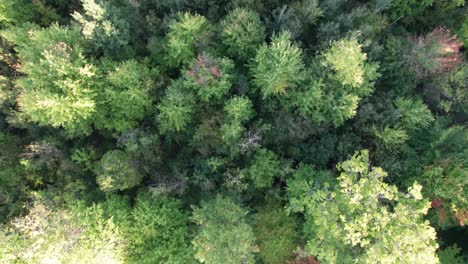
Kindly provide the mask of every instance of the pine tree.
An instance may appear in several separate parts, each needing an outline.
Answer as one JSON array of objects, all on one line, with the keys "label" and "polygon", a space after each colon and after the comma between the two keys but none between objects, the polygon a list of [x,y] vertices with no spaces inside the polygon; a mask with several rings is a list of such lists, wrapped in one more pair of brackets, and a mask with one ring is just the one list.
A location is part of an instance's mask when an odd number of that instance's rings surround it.
[{"label": "pine tree", "polygon": [[254,244],[255,240],[252,229],[245,221],[245,217],[248,212],[237,204],[230,198],[226,198],[218,195],[216,198],[201,203],[201,207],[194,208],[192,219],[199,227],[198,233],[192,242],[196,252],[195,256],[198,261],[209,264],[222,263],[254,263],[254,253],[256,249]]},{"label": "pine tree", "polygon": [[166,54],[165,61],[169,67],[176,67],[182,65],[186,65],[192,61],[199,53],[203,51],[210,39],[212,32],[211,26],[206,18],[197,14],[193,15],[189,13],[179,13],[178,18],[172,21],[170,25],[170,30],[166,37],[164,47]]},{"label": "pine tree", "polygon": [[96,69],[82,56],[81,39],[78,32],[72,29],[59,26],[56,24],[47,29],[39,29],[29,23],[20,28],[13,28],[1,33],[4,37],[15,44],[20,59],[24,62],[20,71],[26,75],[19,79],[17,86],[21,92],[18,99],[20,110],[28,119],[41,125],[48,125],[54,127],[63,127],[70,136],[85,135],[91,132],[90,126],[93,120],[96,109],[96,94],[95,81]]},{"label": "pine tree", "polygon": [[177,80],[172,83],[167,89],[165,95],[162,99],[158,106],[159,113],[157,116],[157,121],[158,121],[160,130],[163,134],[173,132],[179,132],[184,130],[193,118],[195,103],[193,95],[184,90],[182,85],[183,85],[181,80]]},{"label": "pine tree", "polygon": [[304,78],[304,65],[302,61],[302,50],[290,41],[291,34],[287,32],[284,32],[273,37],[270,45],[264,44],[259,48],[251,66],[252,74],[254,79],[253,82],[260,90],[264,99],[271,96],[280,96],[286,94],[290,90],[295,88]]},{"label": "pine tree", "polygon": [[226,51],[229,56],[243,61],[247,61],[253,57],[258,46],[262,44],[265,39],[265,28],[261,21],[259,16],[256,12],[243,8],[236,8],[229,13],[221,22],[221,37],[223,45],[226,46]]}]

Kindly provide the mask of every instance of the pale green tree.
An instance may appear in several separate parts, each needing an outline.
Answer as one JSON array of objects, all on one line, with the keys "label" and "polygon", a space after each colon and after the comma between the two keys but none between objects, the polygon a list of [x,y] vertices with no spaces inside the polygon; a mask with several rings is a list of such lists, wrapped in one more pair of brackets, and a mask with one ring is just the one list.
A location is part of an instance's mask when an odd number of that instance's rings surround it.
[{"label": "pale green tree", "polygon": [[150,71],[145,65],[134,60],[129,60],[118,64],[114,63],[108,63],[111,65],[105,65],[106,68],[112,68],[112,70],[105,72],[100,84],[102,86],[100,90],[97,116],[95,122],[99,128],[104,128],[121,132],[132,128],[136,126],[140,120],[144,118],[150,107],[152,102],[149,91],[153,84]]},{"label": "pale green tree", "polygon": [[309,70],[308,79],[302,89],[294,93],[292,105],[298,108],[299,114],[306,118],[310,118],[315,121],[321,123],[330,123],[336,126],[340,126],[347,120],[355,116],[358,105],[361,99],[371,94],[374,88],[374,81],[381,75],[377,72],[378,64],[371,62],[367,62],[367,55],[363,52],[360,44],[354,39],[344,39],[331,42],[330,47],[321,54]]},{"label": "pale green tree", "polygon": [[212,33],[212,27],[206,18],[197,14],[183,13],[179,13],[177,18],[172,21],[170,25],[170,29],[165,39],[164,47],[166,54],[165,59],[168,66],[175,67],[182,65],[186,65],[192,61],[206,46]]},{"label": "pale green tree", "polygon": [[254,84],[260,89],[264,98],[266,98],[274,95],[279,96],[286,94],[288,90],[294,89],[303,80],[304,74],[304,64],[302,61],[302,52],[300,48],[291,42],[290,35],[287,31],[273,37],[270,45],[264,44],[259,48],[251,66]]},{"label": "pale green tree", "polygon": [[159,127],[162,133],[179,132],[187,128],[188,124],[192,121],[195,110],[195,99],[193,94],[184,89],[182,80],[176,80],[166,89],[165,95],[157,106],[159,113],[157,116],[157,120],[159,124]]},{"label": "pale green tree", "polygon": [[245,130],[244,123],[251,119],[254,113],[253,105],[249,98],[242,96],[235,96],[228,100],[225,104],[224,108],[225,116],[223,124],[221,127],[222,135],[223,140],[227,143],[232,143],[237,141]]},{"label": "pale green tree", "polygon": [[420,184],[415,183],[405,192],[398,191],[397,187],[387,184],[382,180],[388,175],[380,167],[369,167],[368,151],[357,152],[351,159],[339,164],[337,168],[341,173],[335,182],[329,173],[315,170],[308,166],[301,166],[292,180],[288,182],[288,192],[290,199],[289,210],[304,212],[306,220],[304,230],[307,235],[307,249],[310,254],[317,257],[321,263],[373,263],[377,260],[382,263],[439,263],[436,253],[437,246],[435,231],[424,218],[430,206],[430,202],[422,197]]},{"label": "pale green tree", "polygon": [[95,67],[86,60],[82,53],[80,32],[55,24],[47,29],[41,29],[31,24],[26,24],[19,28],[10,28],[1,35],[14,44],[19,57],[24,62],[20,71],[26,75],[18,80],[17,87],[21,91],[18,100],[21,113],[28,119],[41,125],[64,128],[69,135],[73,136],[91,133],[90,126],[93,120],[96,109],[96,104],[95,100],[96,92],[94,85],[96,71]]},{"label": "pale green tree", "polygon": [[114,7],[109,3],[104,1],[88,0],[81,0],[84,13],[80,13],[76,11],[71,16],[78,22],[81,27],[82,36],[87,40],[91,51],[99,55],[121,57],[128,51],[128,47],[130,35],[129,25],[125,18],[120,14],[118,9]]}]

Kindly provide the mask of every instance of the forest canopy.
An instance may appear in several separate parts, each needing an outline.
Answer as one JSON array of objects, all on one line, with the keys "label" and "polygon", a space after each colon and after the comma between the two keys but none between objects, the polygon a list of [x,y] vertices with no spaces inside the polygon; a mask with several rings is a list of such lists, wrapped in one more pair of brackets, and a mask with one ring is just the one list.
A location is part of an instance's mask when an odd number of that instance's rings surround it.
[{"label": "forest canopy", "polygon": [[0,2],[0,263],[138,263],[277,264],[420,263],[460,264],[468,262],[468,173],[466,167],[468,163],[468,8],[465,0],[73,0],[8,0]]}]

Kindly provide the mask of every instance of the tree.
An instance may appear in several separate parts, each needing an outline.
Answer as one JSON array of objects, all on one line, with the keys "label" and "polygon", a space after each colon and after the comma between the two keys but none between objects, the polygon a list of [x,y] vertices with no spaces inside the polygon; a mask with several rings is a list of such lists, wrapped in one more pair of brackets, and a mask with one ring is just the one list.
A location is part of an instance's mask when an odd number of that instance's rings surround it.
[{"label": "tree", "polygon": [[0,148],[0,223],[21,212],[22,202],[28,189],[25,183],[25,178],[18,159],[20,149],[21,139],[10,134],[0,133],[0,141],[2,148]]},{"label": "tree", "polygon": [[308,239],[307,248],[310,254],[318,257],[321,263],[374,263],[376,259],[386,263],[412,263],[416,262],[433,263],[439,263],[435,252],[437,248],[435,231],[423,217],[430,207],[429,202],[422,197],[420,185],[416,183],[411,186],[406,193],[399,192],[396,187],[383,182],[383,178],[388,176],[380,167],[369,168],[368,151],[357,152],[350,160],[338,164],[337,169],[342,172],[335,183],[328,173],[317,171],[307,166],[301,166],[296,173],[293,180],[288,183],[288,192],[290,199],[290,210],[304,212],[306,219],[304,227]]},{"label": "tree", "polygon": [[429,151],[430,155],[430,163],[423,170],[420,180],[425,188],[423,190],[425,195],[432,200],[432,206],[434,215],[433,221],[438,227],[443,228],[450,227],[456,225],[464,225],[468,220],[468,190],[466,189],[467,181],[467,173],[465,168],[465,164],[467,159],[467,144],[468,132],[465,128],[458,126],[454,126],[447,129],[443,130],[431,144]]},{"label": "tree", "polygon": [[336,127],[341,125],[347,120],[355,116],[358,105],[361,98],[369,95],[373,90],[374,81],[380,76],[377,72],[378,66],[376,63],[368,63],[366,54],[362,52],[361,46],[356,39],[344,39],[331,42],[330,47],[320,55],[312,66],[305,85],[292,96],[291,108],[296,108],[300,115],[306,118],[310,118],[316,122],[321,123],[331,123]]},{"label": "tree", "polygon": [[130,38],[130,31],[128,22],[119,14],[119,10],[114,7],[109,3],[95,0],[81,0],[84,10],[84,14],[75,11],[71,16],[81,25],[81,32],[84,38],[90,41],[89,49],[97,55],[103,55],[107,57],[125,57],[125,54],[129,51],[128,46]]},{"label": "tree", "polygon": [[253,109],[253,105],[249,98],[241,96],[237,96],[233,97],[226,102],[224,107],[225,117],[224,122],[221,128],[223,135],[222,134],[223,139],[226,143],[230,143],[237,142],[240,138],[245,129],[242,124],[251,119],[254,113]]},{"label": "tree", "polygon": [[367,58],[366,54],[361,52],[361,45],[354,39],[349,40],[332,41],[330,47],[323,55],[322,65],[332,70],[331,77],[344,86],[348,85],[354,88],[358,87],[364,83],[366,67],[365,62]]},{"label": "tree", "polygon": [[10,25],[12,24],[19,25],[26,22],[31,22],[36,23],[42,26],[48,26],[52,23],[61,19],[61,18],[55,9],[51,7],[47,1],[37,1],[33,2],[25,0],[17,0],[15,1],[3,1],[0,4],[0,25]]},{"label": "tree", "polygon": [[424,91],[424,98],[433,108],[441,110],[446,113],[457,114],[462,114],[466,116],[468,112],[467,106],[468,104],[468,95],[465,91],[465,85],[468,81],[468,64],[465,62],[444,75],[440,76],[433,82],[426,85]]},{"label": "tree", "polygon": [[254,263],[254,253],[256,249],[254,244],[255,240],[252,229],[245,221],[245,216],[249,213],[230,198],[226,198],[219,195],[214,199],[202,202],[200,207],[194,207],[192,219],[199,227],[198,233],[192,242],[196,253],[195,258],[202,263],[237,263]]},{"label": "tree", "polygon": [[127,234],[129,243],[127,250],[130,254],[128,261],[140,263],[195,263],[188,237],[188,225],[189,217],[181,209],[181,202],[176,199],[164,196],[152,197],[147,192],[140,192],[136,200],[136,204],[131,213],[132,222]]},{"label": "tree", "polygon": [[226,58],[221,59],[217,59],[208,54],[204,53],[205,54],[199,54],[195,61],[190,65],[189,69],[185,72],[184,85],[189,88],[194,89],[201,100],[205,103],[218,100],[230,91],[232,79],[232,72],[234,68],[232,61]]},{"label": "tree", "polygon": [[144,118],[146,113],[150,108],[152,101],[148,92],[152,87],[152,82],[150,70],[144,65],[134,60],[129,60],[117,64],[111,63],[102,67],[113,69],[105,73],[105,79],[103,82],[101,90],[96,122],[98,126],[119,132],[127,130],[136,126],[140,120]]},{"label": "tree", "polygon": [[399,128],[395,128],[385,127],[381,128],[373,127],[371,131],[373,135],[376,139],[375,143],[377,147],[376,151],[379,153],[383,153],[387,152],[390,153],[401,149],[404,145],[404,143],[409,139],[407,132],[403,129]]},{"label": "tree", "polygon": [[455,244],[444,249],[439,251],[438,254],[439,259],[441,264],[461,264],[465,263],[463,258],[460,254],[461,249]]},{"label": "tree", "polygon": [[85,135],[91,132],[90,124],[92,123],[96,109],[96,104],[95,100],[96,92],[94,85],[96,70],[82,55],[81,40],[78,32],[69,28],[61,27],[56,24],[47,29],[39,29],[29,23],[20,28],[14,28],[3,32],[2,36],[16,45],[15,49],[18,53],[20,59],[24,62],[20,71],[26,75],[18,80],[17,87],[21,91],[18,101],[21,112],[30,120],[44,126],[63,127],[70,136]]},{"label": "tree", "polygon": [[282,164],[278,156],[273,152],[269,150],[261,148],[257,151],[253,157],[247,170],[247,175],[252,181],[255,188],[267,188],[272,186],[275,177],[279,177],[283,176],[285,172],[283,167],[286,164]]},{"label": "tree", "polygon": [[253,117],[254,113],[252,101],[248,97],[242,96],[235,96],[226,101],[224,108],[225,115],[227,120],[233,122],[237,122],[241,123],[245,122],[249,120]]},{"label": "tree", "polygon": [[206,46],[210,39],[211,31],[211,26],[206,18],[197,14],[193,15],[189,13],[179,13],[177,19],[172,20],[170,26],[170,30],[167,35],[165,40],[164,47],[166,54],[165,60],[169,67],[176,67],[182,65],[186,65],[196,57]]},{"label": "tree", "polygon": [[226,48],[226,52],[230,57],[238,59],[242,61],[247,61],[254,56],[257,47],[261,45],[265,39],[265,28],[260,19],[259,15],[254,11],[244,8],[236,8],[229,13],[220,23],[221,29],[221,39],[223,44]]},{"label": "tree", "polygon": [[407,98],[400,97],[395,100],[395,105],[401,116],[400,122],[402,127],[410,131],[420,129],[427,128],[434,119],[431,112],[425,104],[419,99],[413,100],[415,99]]},{"label": "tree", "polygon": [[83,201],[71,201],[70,205],[66,207],[60,206],[47,199],[47,192],[34,195],[32,204],[27,215],[17,218],[9,225],[0,230],[1,243],[0,252],[0,261],[7,263],[15,262],[34,263],[123,263],[125,259],[125,252],[126,242],[124,233],[121,227],[128,226],[130,209],[127,199],[117,196],[111,196],[102,202],[87,207]]},{"label": "tree", "polygon": [[302,53],[301,49],[292,43],[290,39],[290,33],[284,32],[273,37],[270,45],[264,44],[259,48],[251,66],[252,75],[254,79],[253,82],[260,90],[264,99],[273,95],[278,96],[284,95],[287,90],[293,89],[303,80],[304,70],[304,65],[302,61]]},{"label": "tree", "polygon": [[172,83],[167,89],[164,96],[161,101],[158,105],[159,114],[157,115],[157,119],[159,123],[160,130],[163,134],[171,132],[179,132],[184,130],[193,118],[195,104],[194,100],[193,95],[187,92],[183,88],[181,80],[177,80]]},{"label": "tree", "polygon": [[106,153],[101,159],[97,165],[96,170],[97,177],[96,179],[102,191],[107,192],[111,192],[119,190],[123,190],[131,188],[139,184],[142,178],[141,174],[140,174],[134,169],[130,163],[130,160],[128,156],[124,151],[118,150],[111,150]]},{"label": "tree", "polygon": [[432,5],[434,1],[435,0],[425,0],[421,1],[411,0],[397,0],[393,2],[392,1],[391,6],[390,13],[392,18],[397,19],[398,19],[405,16],[413,16],[419,13],[426,8]]},{"label": "tree", "polygon": [[279,205],[269,202],[255,214],[253,228],[254,232],[259,248],[259,254],[265,263],[277,264],[281,264],[292,257],[293,252],[296,248],[296,241],[298,237],[298,233],[296,232],[297,224],[297,219],[287,214]]},{"label": "tree", "polygon": [[405,51],[404,58],[408,69],[414,72],[417,78],[421,79],[430,76],[441,74],[449,71],[455,68],[463,62],[462,55],[458,52],[463,44],[456,36],[452,36],[450,30],[442,27],[438,27],[431,32],[424,36],[416,37],[412,36],[408,38],[411,48]]}]

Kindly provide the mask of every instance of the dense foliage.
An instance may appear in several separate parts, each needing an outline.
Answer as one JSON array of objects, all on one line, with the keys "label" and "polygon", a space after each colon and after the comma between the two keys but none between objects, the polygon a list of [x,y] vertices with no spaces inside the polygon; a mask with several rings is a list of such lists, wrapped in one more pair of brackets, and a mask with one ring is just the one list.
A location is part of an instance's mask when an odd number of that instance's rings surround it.
[{"label": "dense foliage", "polygon": [[455,264],[468,262],[468,172],[468,89],[468,12],[465,0],[218,0],[33,0],[0,0],[0,263],[273,263],[428,263]]}]

